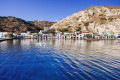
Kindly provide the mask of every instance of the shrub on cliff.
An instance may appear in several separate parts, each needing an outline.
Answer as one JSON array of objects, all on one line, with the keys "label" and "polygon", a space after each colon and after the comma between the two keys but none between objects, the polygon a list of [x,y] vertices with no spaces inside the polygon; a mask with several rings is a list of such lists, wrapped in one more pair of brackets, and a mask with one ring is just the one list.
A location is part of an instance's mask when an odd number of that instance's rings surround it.
[{"label": "shrub on cliff", "polygon": [[61,33],[68,32],[69,32],[69,28],[65,28],[63,29],[59,29],[59,31],[63,32]]},{"label": "shrub on cliff", "polygon": [[103,18],[99,18],[102,20],[107,20],[104,16]]},{"label": "shrub on cliff", "polygon": [[85,23],[84,22],[84,26],[89,26],[89,22]]},{"label": "shrub on cliff", "polygon": [[77,31],[81,31],[81,28],[79,27],[75,30]]},{"label": "shrub on cliff", "polygon": [[109,21],[113,21],[113,18],[108,18]]}]

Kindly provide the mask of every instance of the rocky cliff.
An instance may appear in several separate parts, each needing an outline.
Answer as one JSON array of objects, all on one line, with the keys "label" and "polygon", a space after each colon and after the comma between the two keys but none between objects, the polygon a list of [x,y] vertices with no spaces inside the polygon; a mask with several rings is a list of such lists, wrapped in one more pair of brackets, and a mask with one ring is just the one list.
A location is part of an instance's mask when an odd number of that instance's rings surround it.
[{"label": "rocky cliff", "polygon": [[6,16],[8,17],[0,17],[0,31],[4,31],[11,32],[9,31],[16,32],[17,31],[22,32],[31,31],[35,31],[36,30],[33,24],[27,23],[26,21],[19,18],[14,17],[10,16]]},{"label": "rocky cliff", "polygon": [[0,31],[9,32],[20,32],[33,31],[34,32],[39,31],[45,27],[49,27],[54,24],[54,22],[46,21],[26,21],[22,19],[10,16],[4,17],[0,16]]},{"label": "rocky cliff", "polygon": [[81,32],[85,32],[100,33],[104,32],[105,33],[119,33],[120,31],[120,6],[92,6],[88,8],[81,11],[75,13],[59,21],[50,27],[57,29],[61,29],[68,28],[68,30],[74,32],[74,31],[78,31],[80,30]]},{"label": "rocky cliff", "polygon": [[50,27],[56,22],[48,21],[36,20],[34,21],[26,21],[28,22],[35,25],[36,29],[40,30],[38,29],[44,29],[44,27]]}]

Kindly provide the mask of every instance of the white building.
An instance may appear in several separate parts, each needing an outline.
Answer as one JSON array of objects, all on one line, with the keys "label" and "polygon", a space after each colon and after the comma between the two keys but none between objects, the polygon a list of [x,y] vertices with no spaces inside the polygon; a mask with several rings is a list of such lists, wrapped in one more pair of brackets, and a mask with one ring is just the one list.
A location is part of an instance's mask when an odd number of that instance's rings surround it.
[{"label": "white building", "polygon": [[79,34],[79,38],[82,39],[84,38],[84,34]]},{"label": "white building", "polygon": [[29,38],[30,34],[26,33],[21,33],[21,36],[24,38]]},{"label": "white building", "polygon": [[75,33],[77,39],[80,38],[79,34],[81,33],[78,31],[76,32]]}]

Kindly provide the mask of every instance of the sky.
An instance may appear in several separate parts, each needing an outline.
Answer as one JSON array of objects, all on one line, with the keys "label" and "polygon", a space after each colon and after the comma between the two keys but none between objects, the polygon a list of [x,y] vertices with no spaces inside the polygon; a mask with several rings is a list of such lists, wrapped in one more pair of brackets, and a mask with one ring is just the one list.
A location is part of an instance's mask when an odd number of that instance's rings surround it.
[{"label": "sky", "polygon": [[12,16],[16,17],[21,18],[27,21],[40,20],[56,21],[60,20],[65,17],[70,15],[78,11],[82,10],[91,6],[98,5],[105,5],[120,6],[120,0],[0,0],[0,16]]}]

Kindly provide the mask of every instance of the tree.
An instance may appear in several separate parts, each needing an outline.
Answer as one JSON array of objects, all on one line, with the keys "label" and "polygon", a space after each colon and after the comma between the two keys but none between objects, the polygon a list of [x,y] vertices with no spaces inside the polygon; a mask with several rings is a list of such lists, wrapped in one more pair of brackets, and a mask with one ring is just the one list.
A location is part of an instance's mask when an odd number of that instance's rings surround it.
[{"label": "tree", "polygon": [[113,18],[109,18],[108,20],[113,21]]},{"label": "tree", "polygon": [[81,31],[81,28],[79,27],[75,30],[77,31]]},{"label": "tree", "polygon": [[17,31],[16,33],[17,35],[21,35],[21,33]]},{"label": "tree", "polygon": [[10,38],[15,37],[12,35],[14,34],[10,32],[5,35],[6,36]]},{"label": "tree", "polygon": [[54,29],[50,29],[47,31],[43,33],[53,33],[51,34],[55,35],[55,31],[57,30]]},{"label": "tree", "polygon": [[90,34],[86,34],[87,39],[88,38],[92,38],[92,35]]},{"label": "tree", "polygon": [[34,27],[38,30],[37,31],[43,30],[39,27]]}]

